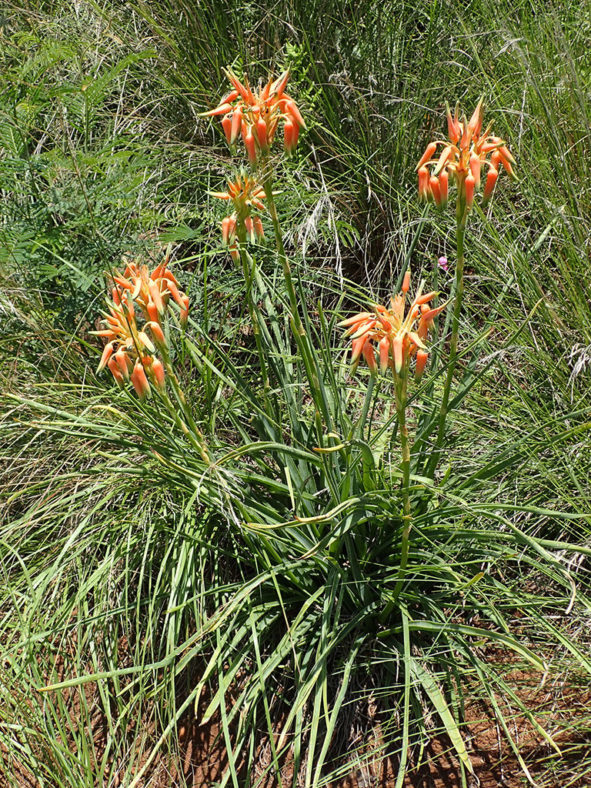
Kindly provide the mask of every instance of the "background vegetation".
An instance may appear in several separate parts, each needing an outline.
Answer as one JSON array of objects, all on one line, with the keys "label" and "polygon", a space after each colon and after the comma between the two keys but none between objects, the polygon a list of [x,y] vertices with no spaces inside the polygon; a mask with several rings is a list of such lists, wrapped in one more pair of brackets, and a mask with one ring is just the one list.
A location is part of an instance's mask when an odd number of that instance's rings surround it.
[{"label": "background vegetation", "polygon": [[[547,660],[552,683],[585,686],[589,669],[588,556],[568,544],[589,549],[591,300],[589,248],[591,205],[590,150],[591,12],[588,2],[342,2],[299,0],[268,5],[231,0],[118,2],[5,2],[0,22],[0,227],[2,427],[2,524],[0,534],[0,771],[8,785],[23,785],[28,775],[45,787],[184,783],[181,729],[196,706],[217,720],[223,744],[240,739],[222,696],[245,687],[236,704],[253,723],[220,783],[245,781],[241,757],[260,766],[251,783],[274,766],[258,756],[264,730],[290,706],[291,643],[277,634],[287,616],[303,662],[301,676],[314,676],[301,746],[328,763],[325,769],[302,766],[309,785],[368,763],[369,755],[359,744],[377,730],[366,699],[377,705],[380,730],[403,730],[415,765],[436,724],[424,710],[445,700],[453,718],[439,720],[452,736],[464,705],[479,694],[508,734],[512,717],[502,666],[465,627],[482,626],[512,636]],[[99,313],[105,272],[126,256],[158,261],[167,243],[192,303],[192,340],[178,351],[179,374],[209,441],[225,450],[262,440],[250,397],[254,353],[241,276],[218,241],[222,209],[207,196],[234,167],[217,124],[197,117],[225,92],[221,70],[227,64],[256,76],[291,67],[293,91],[309,124],[294,158],[283,166],[278,204],[287,247],[303,283],[318,328],[336,372],[331,406],[370,443],[374,456],[389,458],[387,441],[358,418],[367,377],[352,383],[338,365],[342,346],[334,325],[337,309],[391,293],[405,264],[447,292],[450,282],[435,266],[441,253],[453,260],[453,233],[448,218],[417,204],[414,167],[429,138],[443,130],[445,99],[471,109],[480,96],[518,162],[519,182],[502,184],[491,211],[474,219],[469,229],[463,346],[479,338],[478,355],[464,357],[471,391],[454,416],[451,442],[438,478],[448,493],[438,519],[426,521],[413,558],[421,594],[404,593],[406,609],[440,622],[439,634],[413,634],[403,614],[389,649],[369,637],[347,639],[358,598],[342,593],[336,575],[324,574],[317,598],[302,579],[309,570],[286,549],[279,572],[267,566],[255,534],[241,535],[230,510],[225,520],[214,489],[200,483],[203,470],[168,424],[94,374],[99,350],[89,334]],[[290,495],[284,471],[290,451],[312,449],[314,415],[304,407],[288,414],[263,459],[254,450],[227,483],[245,489],[244,511],[262,497],[279,521],[289,520]],[[567,736],[569,759],[538,748],[528,766],[544,786],[586,784],[590,777],[589,714],[569,700],[548,725]],[[259,268],[273,303],[281,303],[280,273],[270,248],[260,251]],[[89,675],[96,681],[42,695],[39,687]],[[351,485],[365,492],[362,460],[352,453]],[[388,390],[382,387],[373,419],[388,423]],[[369,579],[390,564],[378,551],[368,557]],[[343,703],[337,737],[327,698]],[[314,474],[322,474],[308,454],[295,458]],[[375,518],[387,524],[392,501]],[[384,461],[379,487],[394,461]],[[320,496],[323,514],[335,504]]]}]

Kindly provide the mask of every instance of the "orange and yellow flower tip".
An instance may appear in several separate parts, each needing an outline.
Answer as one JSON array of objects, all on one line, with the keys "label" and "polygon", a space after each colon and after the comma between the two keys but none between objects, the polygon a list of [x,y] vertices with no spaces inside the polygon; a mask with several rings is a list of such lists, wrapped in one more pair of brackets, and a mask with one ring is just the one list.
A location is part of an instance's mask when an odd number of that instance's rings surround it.
[{"label": "orange and yellow flower tip", "polygon": [[246,78],[241,82],[231,69],[223,71],[234,89],[225,96],[217,107],[201,114],[202,117],[222,116],[222,125],[225,136],[229,144],[233,145],[241,132],[251,165],[256,162],[260,153],[266,153],[272,144],[280,123],[289,124],[288,130],[284,132],[286,150],[293,150],[297,143],[299,128],[305,128],[304,119],[295,101],[285,91],[289,77],[289,71],[285,71],[275,80],[269,79],[266,84],[257,90],[252,90]]},{"label": "orange and yellow flower tip", "polygon": [[[514,178],[513,166],[515,161],[503,139],[490,135],[492,123],[483,132],[483,101],[481,98],[468,121],[464,115],[460,120],[458,104],[453,114],[447,104],[446,109],[448,139],[430,142],[417,165],[419,176],[419,197],[423,200],[433,200],[439,207],[445,207],[448,199],[449,177],[457,185],[460,198],[464,200],[467,210],[472,205],[476,191],[480,186],[482,167],[492,168],[497,174],[491,179],[487,176],[483,198],[485,202],[490,198],[501,166]],[[437,156],[438,146],[442,146],[441,153]]]},{"label": "orange and yellow flower tip", "polygon": [[424,369],[428,352],[424,342],[433,326],[435,316],[441,312],[447,304],[433,308],[428,304],[438,294],[434,292],[422,294],[420,288],[405,314],[405,301],[410,285],[410,272],[406,271],[401,293],[390,301],[390,308],[380,305],[375,305],[372,311],[361,312],[340,322],[338,325],[346,329],[345,336],[351,339],[351,361],[354,369],[362,356],[373,373],[377,371],[376,349],[379,357],[379,368],[383,374],[389,366],[393,369],[395,376],[405,375],[411,357],[416,353],[417,357],[417,373],[419,377]]}]

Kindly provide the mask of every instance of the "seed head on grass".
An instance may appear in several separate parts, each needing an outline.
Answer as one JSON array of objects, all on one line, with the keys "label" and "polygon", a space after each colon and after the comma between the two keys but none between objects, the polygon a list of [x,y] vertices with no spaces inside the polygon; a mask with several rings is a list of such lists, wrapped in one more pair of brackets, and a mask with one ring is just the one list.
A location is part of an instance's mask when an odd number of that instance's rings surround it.
[{"label": "seed head on grass", "polygon": [[[447,206],[449,179],[455,182],[465,206],[469,209],[473,203],[475,190],[480,186],[482,167],[489,167],[483,192],[483,204],[492,197],[501,164],[510,176],[514,176],[513,167],[515,161],[506,144],[500,137],[490,135],[492,123],[482,133],[483,115],[483,104],[481,99],[468,122],[465,116],[459,119],[459,109],[457,104],[453,115],[447,106],[448,139],[430,142],[417,165],[419,196],[423,200],[432,200],[441,208]],[[441,153],[436,156],[438,146],[443,146]]]}]

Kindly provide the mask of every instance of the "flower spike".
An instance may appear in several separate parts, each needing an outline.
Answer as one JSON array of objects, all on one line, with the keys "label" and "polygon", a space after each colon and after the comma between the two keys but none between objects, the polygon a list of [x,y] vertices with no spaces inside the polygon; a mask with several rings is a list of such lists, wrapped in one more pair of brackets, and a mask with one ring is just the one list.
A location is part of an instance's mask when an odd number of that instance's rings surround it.
[{"label": "flower spike", "polygon": [[[447,103],[446,108],[448,139],[429,142],[417,165],[419,198],[423,200],[432,200],[442,208],[447,205],[449,180],[455,183],[466,209],[470,208],[474,199],[475,191],[479,189],[483,166],[489,167],[483,197],[484,204],[491,198],[501,164],[510,177],[514,177],[513,165],[515,161],[506,144],[500,137],[490,135],[492,123],[482,133],[483,119],[483,101],[481,97],[468,122],[464,115],[459,121],[459,108],[457,104],[453,116]],[[436,158],[436,152],[439,145],[444,146],[441,154]]]},{"label": "flower spike", "polygon": [[390,300],[390,309],[377,304],[371,312],[361,312],[340,322],[339,326],[346,328],[345,336],[352,340],[351,359],[354,369],[362,355],[373,374],[378,366],[375,354],[377,345],[380,372],[385,372],[388,367],[393,369],[395,376],[403,375],[412,356],[416,354],[417,359],[416,368],[417,378],[424,372],[428,351],[424,343],[436,317],[448,304],[431,309],[429,302],[438,294],[434,292],[422,294],[420,288],[405,314],[405,301],[410,285],[410,272],[406,271],[401,293]]},{"label": "flower spike", "polygon": [[293,151],[297,143],[300,128],[305,128],[305,121],[295,101],[284,92],[289,78],[289,71],[283,72],[279,78],[274,81],[270,80],[257,91],[252,90],[246,78],[241,82],[231,69],[224,69],[224,73],[233,87],[232,91],[224,97],[217,107],[201,114],[202,117],[222,116],[222,127],[229,144],[233,145],[241,132],[250,163],[254,165],[260,154],[266,153],[273,142],[280,122],[284,123],[284,141],[286,150]]}]

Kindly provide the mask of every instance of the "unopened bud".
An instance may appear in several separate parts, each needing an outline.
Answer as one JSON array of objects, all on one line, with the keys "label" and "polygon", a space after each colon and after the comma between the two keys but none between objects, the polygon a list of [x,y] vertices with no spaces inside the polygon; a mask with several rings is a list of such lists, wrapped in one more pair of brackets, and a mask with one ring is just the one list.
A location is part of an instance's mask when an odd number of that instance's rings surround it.
[{"label": "unopened bud", "polygon": [[126,352],[121,348],[114,354],[113,360],[117,366],[121,374],[125,379],[129,379],[129,360]]},{"label": "unopened bud", "polygon": [[416,380],[420,380],[422,376],[425,369],[428,358],[428,353],[424,349],[417,349],[416,357],[415,376]]},{"label": "unopened bud", "polygon": [[404,276],[401,289],[403,293],[407,294],[410,288],[411,277],[411,273],[409,269],[407,269],[404,275]]},{"label": "unopened bud", "polygon": [[284,141],[285,149],[290,153],[294,151],[297,144],[298,134],[298,128],[296,124],[290,120],[287,120],[284,125]]},{"label": "unopened bud", "polygon": [[155,358],[152,363],[151,368],[157,386],[161,389],[165,389],[165,371],[162,362],[157,358]]},{"label": "unopened bud", "polygon": [[479,157],[474,153],[470,158],[470,170],[475,180],[475,186],[477,189],[480,183],[481,161]]},{"label": "unopened bud", "polygon": [[377,370],[377,364],[374,349],[370,341],[366,340],[364,344],[362,350],[363,355],[372,373],[375,373]]},{"label": "unopened bud", "polygon": [[390,343],[390,339],[387,335],[380,340],[379,345],[380,369],[383,374],[386,370],[389,363]]},{"label": "unopened bud", "polygon": [[232,117],[228,114],[222,118],[221,122],[224,133],[228,143],[231,144],[232,142]]},{"label": "unopened bud", "polygon": [[233,113],[231,123],[230,144],[234,144],[235,141],[241,129],[242,119],[242,110],[239,108]]},{"label": "unopened bud", "polygon": [[431,176],[429,183],[431,193],[435,202],[438,207],[441,207],[441,197],[439,180],[436,176]]},{"label": "unopened bud", "polygon": [[492,196],[498,176],[498,171],[495,167],[490,167],[487,176],[486,184],[484,189],[483,198],[483,202],[486,203],[489,201]]},{"label": "unopened bud", "polygon": [[259,145],[262,151],[266,150],[268,146],[267,131],[267,127],[265,121],[261,118],[257,119],[256,127],[257,137]]},{"label": "unopened bud", "polygon": [[152,334],[157,344],[164,346],[166,345],[166,341],[165,336],[161,327],[158,322],[151,321],[148,325],[149,325]]},{"label": "unopened bud", "polygon": [[144,400],[150,393],[150,386],[141,362],[137,360],[131,375],[131,381],[140,400]]},{"label": "unopened bud", "polygon": [[249,161],[253,165],[256,161],[257,156],[255,140],[253,134],[249,131],[244,137],[244,142]]},{"label": "unopened bud", "polygon": [[261,219],[260,217],[256,216],[253,221],[254,225],[254,231],[256,236],[260,238],[264,238],[264,231]]},{"label": "unopened bud", "polygon": [[288,100],[285,104],[285,108],[286,112],[290,115],[292,119],[298,127],[305,127],[305,123],[303,118],[296,104],[293,100]]},{"label": "unopened bud", "polygon": [[422,200],[427,200],[429,193],[429,172],[426,166],[421,166],[418,171],[418,184],[419,198]]},{"label": "unopened bud", "polygon": [[103,369],[109,360],[114,350],[114,346],[112,342],[109,342],[104,348],[102,354],[97,370],[97,374]]},{"label": "unopened bud", "polygon": [[111,358],[108,363],[108,367],[112,374],[117,384],[121,387],[124,385],[124,378],[119,369],[117,363],[114,358]]},{"label": "unopened bud", "polygon": [[252,217],[247,217],[244,221],[246,231],[248,234],[250,242],[254,244],[255,237],[253,221]]},{"label": "unopened bud", "polygon": [[182,327],[184,328],[188,322],[189,304],[189,298],[187,295],[183,295],[182,298],[183,307],[180,313],[180,322]]}]

